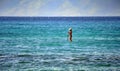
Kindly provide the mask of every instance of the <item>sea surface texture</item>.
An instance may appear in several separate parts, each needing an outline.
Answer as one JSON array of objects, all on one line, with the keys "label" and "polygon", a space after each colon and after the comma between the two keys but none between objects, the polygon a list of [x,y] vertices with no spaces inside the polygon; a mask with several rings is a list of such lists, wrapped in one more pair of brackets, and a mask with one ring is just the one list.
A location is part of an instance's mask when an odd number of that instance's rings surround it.
[{"label": "sea surface texture", "polygon": [[[0,71],[41,71],[39,70],[46,71],[120,71],[120,17],[0,17]],[[71,26],[73,33],[73,41],[69,42],[67,38],[68,34],[68,30]]]}]

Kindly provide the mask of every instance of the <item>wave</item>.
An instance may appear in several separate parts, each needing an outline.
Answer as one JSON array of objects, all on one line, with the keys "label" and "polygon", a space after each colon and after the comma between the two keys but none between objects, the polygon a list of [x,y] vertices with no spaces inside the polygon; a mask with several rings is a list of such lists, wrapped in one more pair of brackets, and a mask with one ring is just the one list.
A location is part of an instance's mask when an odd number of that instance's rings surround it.
[{"label": "wave", "polygon": [[115,37],[113,38],[114,37],[107,38],[109,37],[104,38],[106,37],[73,37],[76,41],[77,39],[80,40],[120,40],[120,37]]}]

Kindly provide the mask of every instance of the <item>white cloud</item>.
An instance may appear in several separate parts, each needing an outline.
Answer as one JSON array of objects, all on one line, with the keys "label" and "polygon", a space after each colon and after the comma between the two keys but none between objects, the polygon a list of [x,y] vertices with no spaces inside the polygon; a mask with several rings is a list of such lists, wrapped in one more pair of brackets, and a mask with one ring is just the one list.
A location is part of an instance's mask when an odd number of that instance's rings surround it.
[{"label": "white cloud", "polygon": [[[0,14],[0,16],[119,16],[120,14],[120,9],[114,7],[112,8],[116,8],[112,10],[111,7],[107,6],[106,3],[101,6],[102,4],[101,3],[105,3],[103,2],[105,1],[100,1],[101,2],[100,4],[99,1],[98,0],[76,0],[77,3],[76,4],[70,0],[65,0],[61,1],[61,5],[55,9],[56,8],[52,9],[54,5],[51,5],[51,2],[53,2],[53,0],[19,0],[18,4],[13,7],[14,6],[9,7],[6,5],[7,8],[3,9],[5,10],[1,9]],[[58,2],[54,0],[54,2],[58,3],[60,1],[58,0]],[[109,9],[107,12],[108,7]],[[109,4],[112,5],[112,3]],[[3,6],[2,4],[1,8]],[[7,2],[9,1],[4,1]],[[6,4],[8,3],[3,3]],[[118,7],[117,5],[116,7]],[[12,2],[11,3],[12,5]]]},{"label": "white cloud", "polygon": [[1,15],[6,16],[37,16],[42,12],[40,11],[41,7],[45,6],[43,5],[47,5],[46,4],[49,0],[48,1],[42,0],[30,0],[32,1],[28,0],[20,0],[20,1],[17,6],[6,10],[6,12],[2,12],[0,15],[3,16]]},{"label": "white cloud", "polygon": [[20,0],[20,1],[17,6],[10,9],[7,9],[6,12],[1,13],[0,15],[3,16],[1,15],[6,16],[80,16],[80,10],[79,12],[78,7],[73,6],[71,2],[68,0],[66,0],[62,3],[64,4],[62,4],[55,10],[50,10],[49,12],[44,10],[41,10],[42,7],[46,5],[47,5],[48,2],[50,2],[50,0],[30,0],[32,1],[28,0]]},{"label": "white cloud", "polygon": [[63,4],[55,11],[55,15],[62,16],[80,16],[81,15],[79,10],[78,7],[73,6],[71,2],[68,1],[70,0],[65,0]]},{"label": "white cloud", "polygon": [[97,14],[98,10],[98,6],[96,4],[95,2],[92,6],[91,4],[91,1],[89,0],[84,1],[78,0],[78,3],[80,6],[75,5],[70,2],[69,0],[65,0],[63,4],[56,10],[55,9],[54,16],[93,16]]}]

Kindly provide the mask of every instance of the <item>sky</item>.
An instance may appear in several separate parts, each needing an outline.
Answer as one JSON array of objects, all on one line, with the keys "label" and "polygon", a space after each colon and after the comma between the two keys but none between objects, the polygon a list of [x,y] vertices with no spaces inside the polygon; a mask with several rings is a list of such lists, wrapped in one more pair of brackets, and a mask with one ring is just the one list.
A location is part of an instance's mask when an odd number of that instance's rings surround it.
[{"label": "sky", "polygon": [[0,16],[120,16],[120,0],[0,0]]}]

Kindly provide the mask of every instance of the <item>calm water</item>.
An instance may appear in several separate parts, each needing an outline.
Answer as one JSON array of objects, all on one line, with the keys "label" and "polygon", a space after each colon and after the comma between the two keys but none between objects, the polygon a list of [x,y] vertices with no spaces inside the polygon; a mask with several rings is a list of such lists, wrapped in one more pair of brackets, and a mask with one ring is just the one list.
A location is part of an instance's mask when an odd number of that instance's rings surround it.
[{"label": "calm water", "polygon": [[[76,20],[65,20],[67,19],[61,20],[53,20],[55,19],[49,20],[43,20],[31,21],[25,20],[19,21],[19,19],[10,21],[9,18],[6,22],[6,20],[1,20],[0,23],[0,71],[31,71],[50,70],[54,71],[58,70],[73,71],[79,70],[84,71],[96,71],[100,70],[107,71],[119,71],[120,69],[120,19],[115,20],[115,19],[110,18],[108,21],[107,18],[103,18],[102,20],[98,20],[94,19],[95,20],[88,19],[83,21],[78,19]],[[69,27],[72,27],[73,31],[73,42],[69,42],[67,39],[67,35]]]}]

